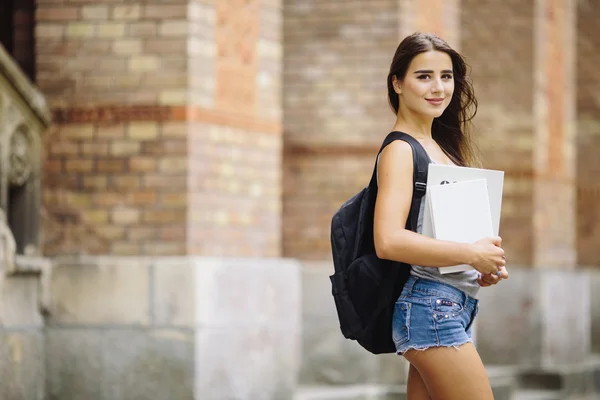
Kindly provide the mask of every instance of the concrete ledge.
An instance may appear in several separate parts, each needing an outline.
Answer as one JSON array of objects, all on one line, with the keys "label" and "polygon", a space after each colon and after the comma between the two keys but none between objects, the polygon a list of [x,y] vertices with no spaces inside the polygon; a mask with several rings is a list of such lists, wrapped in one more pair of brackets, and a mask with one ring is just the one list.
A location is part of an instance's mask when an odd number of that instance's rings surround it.
[{"label": "concrete ledge", "polygon": [[552,390],[560,392],[563,398],[570,398],[574,396],[589,395],[593,394],[600,397],[600,357],[596,356],[591,356],[583,362],[575,364],[568,364],[552,367],[532,369],[522,369],[520,376],[520,386],[526,389],[537,389]]},{"label": "concrete ledge", "polygon": [[291,398],[296,385],[301,353],[301,279],[300,266],[295,260],[275,259],[226,259],[195,257],[86,257],[56,260],[54,265],[47,337],[49,368],[49,388],[51,399],[72,399],[127,400],[136,398],[221,400],[226,399],[255,399],[278,400]]},{"label": "concrete ledge", "polygon": [[511,267],[510,272],[510,279],[490,288],[483,288],[480,292],[480,312],[477,319],[477,347],[485,364],[516,364],[521,366],[536,367],[571,364],[585,361],[590,352],[591,334],[590,277],[585,270],[572,270],[531,269]]},{"label": "concrete ledge", "polygon": [[0,285],[0,331],[7,329],[42,329],[44,322],[40,312],[40,281],[38,276],[34,275],[21,275],[17,276],[8,276],[4,278]]},{"label": "concrete ledge", "polygon": [[118,325],[149,326],[149,305],[150,295],[149,266],[147,262],[132,257],[123,261],[98,258],[94,260],[90,259],[79,262],[55,262],[51,278],[51,287],[48,323],[52,325]]},{"label": "concrete ledge", "polygon": [[189,400],[193,399],[194,364],[193,347],[193,332],[187,331],[168,330],[73,328],[48,328],[46,332],[47,388],[49,399],[89,400],[164,399]]},{"label": "concrete ledge", "polygon": [[234,399],[288,399],[293,396],[300,364],[301,340],[301,281],[300,266],[296,261],[280,259],[198,259],[193,259],[195,275],[196,333],[196,399],[209,400]]},{"label": "concrete ledge", "polygon": [[28,331],[0,331],[0,398],[8,400],[12,399],[45,400],[44,338],[41,330],[30,330]]},{"label": "concrete ledge", "polygon": [[591,312],[591,343],[592,351],[596,353],[600,353],[600,268],[586,269],[590,277]]},{"label": "concrete ledge", "polygon": [[398,386],[382,385],[346,385],[342,386],[301,386],[292,400],[407,400],[405,385]]}]

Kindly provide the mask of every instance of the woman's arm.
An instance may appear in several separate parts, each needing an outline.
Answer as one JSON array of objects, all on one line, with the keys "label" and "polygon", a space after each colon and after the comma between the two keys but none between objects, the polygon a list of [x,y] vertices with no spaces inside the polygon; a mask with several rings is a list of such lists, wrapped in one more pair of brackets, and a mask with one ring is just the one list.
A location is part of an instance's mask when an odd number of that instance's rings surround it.
[{"label": "woman's arm", "polygon": [[406,222],[409,214],[413,190],[413,155],[411,145],[398,139],[386,147],[381,154],[378,166],[378,191],[374,219],[374,234],[375,248],[379,258],[386,259],[423,266],[434,267],[442,267],[463,264],[473,265],[477,262],[478,254],[474,245],[438,240],[405,229]]}]

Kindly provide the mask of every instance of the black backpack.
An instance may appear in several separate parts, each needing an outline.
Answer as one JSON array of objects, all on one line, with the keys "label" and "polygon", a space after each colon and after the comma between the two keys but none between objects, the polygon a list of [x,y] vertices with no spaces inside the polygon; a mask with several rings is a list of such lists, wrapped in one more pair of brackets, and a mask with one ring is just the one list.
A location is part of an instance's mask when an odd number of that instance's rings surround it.
[{"label": "black backpack", "polygon": [[[333,215],[331,226],[331,243],[334,267],[334,274],[330,276],[333,294],[342,333],[346,338],[355,340],[369,352],[376,354],[396,352],[392,337],[392,318],[395,304],[410,273],[410,265],[378,258],[375,251],[373,233],[374,211],[377,193],[376,163],[369,185],[351,198]],[[413,149],[414,187],[410,211],[405,228],[416,232],[421,202],[426,189],[427,174],[429,157],[418,141],[405,133],[393,131],[385,139],[378,154],[389,144],[397,139],[408,142]]]}]

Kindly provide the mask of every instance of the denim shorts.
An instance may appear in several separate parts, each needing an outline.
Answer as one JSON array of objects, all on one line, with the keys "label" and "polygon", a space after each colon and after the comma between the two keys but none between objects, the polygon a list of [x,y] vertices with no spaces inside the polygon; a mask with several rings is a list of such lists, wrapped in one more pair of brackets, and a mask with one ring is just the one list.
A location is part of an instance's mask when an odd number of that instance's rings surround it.
[{"label": "denim shorts", "polygon": [[395,304],[392,325],[392,334],[398,355],[410,349],[424,350],[431,347],[456,347],[472,341],[471,327],[478,312],[478,300],[469,296],[462,291],[450,285],[436,281],[410,276]]}]

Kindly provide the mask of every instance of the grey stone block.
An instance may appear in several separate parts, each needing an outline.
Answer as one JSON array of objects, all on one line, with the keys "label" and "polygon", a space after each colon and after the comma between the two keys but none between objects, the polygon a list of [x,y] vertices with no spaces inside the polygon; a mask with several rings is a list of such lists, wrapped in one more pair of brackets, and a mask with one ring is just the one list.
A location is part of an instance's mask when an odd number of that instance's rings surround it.
[{"label": "grey stone block", "polygon": [[120,258],[86,257],[80,259],[57,262],[54,272],[52,298],[50,310],[53,314],[47,332],[49,369],[48,390],[51,399],[135,400],[230,399],[277,400],[291,398],[297,379],[300,362],[301,334],[301,297],[300,266],[296,261],[280,259],[218,259],[197,257],[147,258]]},{"label": "grey stone block", "polygon": [[26,328],[41,328],[43,325],[43,321],[40,311],[40,284],[38,275],[15,275],[11,276],[6,276],[0,286],[0,329],[13,327]]},{"label": "grey stone block", "polygon": [[588,271],[590,278],[591,310],[591,346],[593,352],[600,353],[600,270],[596,269],[589,269]]},{"label": "grey stone block", "polygon": [[52,287],[49,308],[49,324],[97,325],[113,325],[117,324],[132,325],[149,325],[149,307],[150,298],[149,287],[149,261],[143,258],[117,258],[113,259],[104,257],[90,258],[68,262],[57,260],[52,272],[51,283]]},{"label": "grey stone block", "polygon": [[246,325],[261,325],[276,326],[286,329],[300,330],[301,306],[301,277],[300,266],[295,260],[275,259],[239,259],[227,258],[223,259],[193,258],[196,286],[196,324],[200,327],[220,327]]},{"label": "grey stone block", "polygon": [[532,369],[525,369],[521,371],[520,380],[520,386],[527,389],[540,389],[557,391],[561,393],[562,398],[569,399],[592,394],[600,397],[600,387],[598,380],[600,373],[600,357],[590,357],[583,362],[572,364],[566,364],[558,366]]},{"label": "grey stone block", "polygon": [[193,264],[186,258],[164,259],[160,258],[153,261],[151,269],[153,293],[152,300],[152,310],[153,324],[161,326],[187,327],[192,328],[196,325],[194,312],[195,308],[195,296],[194,289],[195,285]]},{"label": "grey stone block", "polygon": [[585,271],[512,268],[510,279],[494,287],[482,289],[480,293],[480,311],[477,321],[477,348],[485,364],[517,364],[525,366],[536,366],[574,363],[585,360],[590,350],[590,301],[589,278]]},{"label": "grey stone block", "polygon": [[338,385],[369,384],[405,384],[408,368],[408,364],[404,358],[394,354],[382,355],[373,355],[360,346],[357,342],[346,339],[341,333],[334,303],[331,293],[331,286],[328,276],[334,268],[330,263],[303,263],[302,275],[303,279],[303,350],[300,383],[308,385],[321,385],[325,384]]},{"label": "grey stone block", "polygon": [[90,399],[99,400],[189,400],[193,399],[194,362],[193,357],[193,333],[189,331],[160,331],[119,329],[109,330],[64,329],[49,329],[47,333],[48,395],[49,400],[86,400]]},{"label": "grey stone block", "polygon": [[335,386],[307,386],[300,386],[297,392],[292,400],[407,400],[406,386],[380,385],[357,385]]},{"label": "grey stone block", "polygon": [[49,400],[60,400],[68,396],[74,400],[83,399],[95,399],[102,400],[104,382],[103,377],[104,370],[103,365],[104,351],[102,337],[104,332],[79,329],[75,330],[47,329],[45,336],[46,340],[47,378],[47,394]]},{"label": "grey stone block", "polygon": [[296,377],[298,372],[299,346],[298,332],[263,327],[256,327],[240,325],[225,328],[201,329],[196,332],[196,384],[195,391],[197,400],[274,400],[291,398],[296,385]]},{"label": "grey stone block", "polygon": [[45,400],[45,387],[44,343],[42,331],[31,331],[18,331],[12,332],[0,331],[0,398],[8,400]]}]

